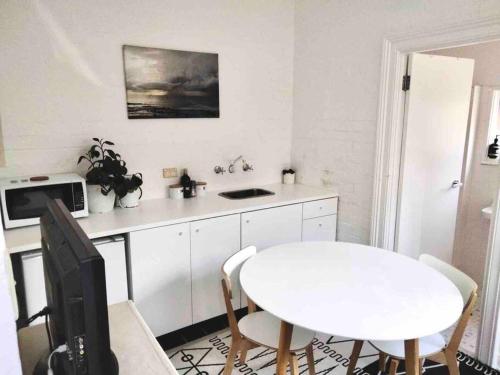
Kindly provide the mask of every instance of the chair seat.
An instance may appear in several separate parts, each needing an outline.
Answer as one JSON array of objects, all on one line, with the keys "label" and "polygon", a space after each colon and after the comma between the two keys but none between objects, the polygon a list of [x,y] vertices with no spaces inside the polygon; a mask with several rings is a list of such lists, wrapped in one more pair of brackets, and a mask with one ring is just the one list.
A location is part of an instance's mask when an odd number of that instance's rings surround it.
[{"label": "chair seat", "polygon": [[[279,345],[279,341],[281,321],[270,313],[263,311],[259,311],[245,316],[237,323],[241,334],[252,342],[274,349],[278,349]],[[295,351],[303,349],[310,344],[316,333],[299,327],[294,326],[290,349],[291,351]]]},{"label": "chair seat", "polygon": [[[437,333],[432,335],[423,337],[419,339],[419,357],[426,357],[439,352],[446,346],[446,340],[441,334]],[[385,353],[392,357],[403,359],[405,358],[404,341],[369,341],[373,346],[380,351]]]}]

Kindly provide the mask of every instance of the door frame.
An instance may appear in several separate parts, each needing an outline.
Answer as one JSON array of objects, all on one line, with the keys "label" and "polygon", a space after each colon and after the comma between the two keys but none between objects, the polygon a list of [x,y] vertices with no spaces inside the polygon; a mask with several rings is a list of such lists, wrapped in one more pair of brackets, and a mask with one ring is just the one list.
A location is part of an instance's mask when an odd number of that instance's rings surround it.
[{"label": "door frame", "polygon": [[483,363],[492,364],[500,348],[500,338],[496,337],[500,327],[500,252],[500,190],[498,190],[497,196],[493,205],[493,211],[490,220],[490,225],[488,245],[488,252],[486,260],[483,284],[481,310],[482,311],[478,339],[478,348],[477,353],[478,357]]},{"label": "door frame", "polygon": [[395,241],[402,145],[404,122],[404,113],[405,93],[402,89],[402,78],[405,74],[407,57],[410,53],[461,46],[496,40],[500,40],[500,17],[490,17],[475,22],[463,23],[421,32],[390,37],[385,38],[383,42],[380,89],[379,87],[379,102],[376,137],[376,148],[374,178],[370,240],[371,245],[394,251]]}]

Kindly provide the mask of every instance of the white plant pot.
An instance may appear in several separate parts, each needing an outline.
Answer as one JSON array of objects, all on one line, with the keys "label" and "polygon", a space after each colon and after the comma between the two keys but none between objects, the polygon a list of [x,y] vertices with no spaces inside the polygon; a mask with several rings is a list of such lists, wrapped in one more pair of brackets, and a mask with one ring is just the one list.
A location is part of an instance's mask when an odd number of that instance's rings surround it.
[{"label": "white plant pot", "polygon": [[285,173],[283,176],[283,184],[294,184],[295,182],[295,174],[289,173]]},{"label": "white plant pot", "polygon": [[137,207],[139,204],[139,199],[141,195],[141,191],[138,189],[133,192],[130,192],[126,194],[122,199],[118,198],[118,205],[123,208],[130,208]]},{"label": "white plant pot", "polygon": [[94,213],[104,213],[112,211],[114,207],[115,199],[115,191],[110,191],[107,196],[102,194],[100,185],[87,185],[87,192],[88,206],[89,212]]}]

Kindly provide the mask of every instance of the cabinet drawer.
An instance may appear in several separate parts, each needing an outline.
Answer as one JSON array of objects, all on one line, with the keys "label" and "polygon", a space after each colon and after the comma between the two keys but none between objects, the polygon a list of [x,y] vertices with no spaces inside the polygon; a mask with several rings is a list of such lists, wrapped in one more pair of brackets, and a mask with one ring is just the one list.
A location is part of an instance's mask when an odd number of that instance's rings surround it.
[{"label": "cabinet drawer", "polygon": [[310,219],[304,220],[303,224],[302,241],[335,241],[336,237],[336,221],[337,215],[331,215]]},{"label": "cabinet drawer", "polygon": [[303,204],[303,219],[308,219],[322,216],[333,215],[337,213],[337,204],[338,198],[330,198],[328,199],[319,200],[315,201],[307,202]]}]

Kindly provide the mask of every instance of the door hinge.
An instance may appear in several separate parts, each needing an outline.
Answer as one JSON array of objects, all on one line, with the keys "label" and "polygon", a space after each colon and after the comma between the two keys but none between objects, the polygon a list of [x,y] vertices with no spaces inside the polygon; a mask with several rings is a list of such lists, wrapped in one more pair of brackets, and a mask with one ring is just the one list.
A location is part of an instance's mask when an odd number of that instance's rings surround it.
[{"label": "door hinge", "polygon": [[405,75],[403,76],[402,85],[402,90],[404,91],[408,91],[410,88],[410,79],[411,79],[410,75]]}]

